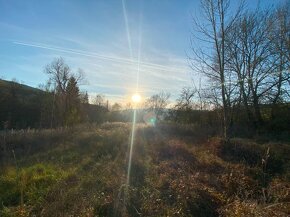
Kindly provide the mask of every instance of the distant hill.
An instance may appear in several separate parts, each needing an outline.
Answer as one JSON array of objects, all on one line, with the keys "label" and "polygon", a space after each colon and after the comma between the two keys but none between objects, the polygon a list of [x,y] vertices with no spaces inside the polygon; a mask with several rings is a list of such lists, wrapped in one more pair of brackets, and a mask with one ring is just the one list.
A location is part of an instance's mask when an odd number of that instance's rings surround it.
[{"label": "distant hill", "polygon": [[[52,108],[56,108],[57,104],[54,104],[54,98],[52,93],[48,92],[26,85],[11,81],[0,79],[0,130],[7,129],[14,129],[37,128],[44,128],[57,127],[57,116],[52,116]],[[102,123],[109,118],[105,115],[108,111],[107,107],[95,105],[82,103],[81,105],[82,115],[82,122],[91,122]]]},{"label": "distant hill", "polygon": [[7,81],[0,78],[0,129],[7,128],[16,128],[38,127],[40,122],[41,111],[41,107],[45,91],[12,81]]},{"label": "distant hill", "polygon": [[[30,98],[40,94],[42,94],[45,92],[39,89],[23,84],[13,81],[9,81],[1,79],[0,80],[0,94],[2,97],[3,93],[5,95],[10,93],[15,94],[18,97]],[[14,90],[14,93],[13,92]]]}]

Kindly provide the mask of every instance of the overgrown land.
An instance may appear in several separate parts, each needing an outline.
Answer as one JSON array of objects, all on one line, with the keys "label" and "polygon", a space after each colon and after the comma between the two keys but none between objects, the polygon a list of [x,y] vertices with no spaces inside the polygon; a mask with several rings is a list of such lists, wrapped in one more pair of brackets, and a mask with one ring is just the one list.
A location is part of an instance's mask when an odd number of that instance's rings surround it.
[{"label": "overgrown land", "polygon": [[130,184],[126,186],[129,148],[132,123],[105,123],[101,125],[90,124],[66,129],[45,130],[11,131],[1,135],[1,145],[6,147],[1,152],[0,199],[0,216],[157,216],[290,216],[290,146],[286,142],[281,143],[258,139],[244,139],[234,138],[226,142],[217,137],[208,138],[204,136],[205,129],[192,125],[162,124],[151,126],[139,123],[136,127],[136,132],[133,150]]},{"label": "overgrown land", "polygon": [[[82,70],[74,71],[61,56],[55,59],[43,68],[48,80],[38,88],[20,84],[17,80],[7,81],[0,78],[0,217],[45,216],[49,217],[90,216],[136,217],[141,216],[193,216],[197,217],[218,216],[259,217],[290,216],[290,28],[290,1],[272,7],[251,9],[241,2],[226,0],[202,0],[198,9],[203,17],[193,16],[193,31],[190,40],[189,64],[193,72],[192,85],[183,87],[175,98],[170,100],[170,91],[177,92],[172,87],[149,96],[152,90],[145,91],[142,101],[137,90],[131,100],[112,104],[103,94],[89,95],[79,87],[87,81]],[[166,81],[157,76],[152,85],[161,84]],[[95,81],[96,87],[106,79]],[[124,87],[130,86],[124,79]],[[135,61],[126,61],[133,66]]]}]

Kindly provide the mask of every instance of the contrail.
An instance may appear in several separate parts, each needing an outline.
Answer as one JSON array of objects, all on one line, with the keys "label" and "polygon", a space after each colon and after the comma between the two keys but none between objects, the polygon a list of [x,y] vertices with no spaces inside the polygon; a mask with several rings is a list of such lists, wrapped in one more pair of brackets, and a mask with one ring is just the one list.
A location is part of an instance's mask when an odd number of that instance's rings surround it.
[{"label": "contrail", "polygon": [[[113,56],[109,56],[96,53],[92,52],[88,52],[80,50],[66,48],[44,44],[36,43],[30,43],[26,42],[14,41],[13,44],[24,46],[40,48],[41,49],[51,50],[78,55],[95,58],[102,59],[108,61],[120,62],[125,64],[138,65],[138,61],[132,60],[134,59],[129,59]],[[140,61],[139,64],[142,66],[146,67],[163,71],[184,73],[186,70],[182,68],[170,67],[158,64],[151,63],[145,62]]]},{"label": "contrail", "polygon": [[134,64],[134,62],[128,59],[116,57],[112,57],[98,54],[96,53],[92,53],[79,50],[65,48],[53,46],[48,45],[44,44],[31,43],[19,42],[15,41],[17,42],[12,42],[15,44],[32,47],[35,47],[43,49],[53,50],[62,52],[75,54],[84,56],[89,57],[93,57],[102,59],[107,60],[121,62]]}]

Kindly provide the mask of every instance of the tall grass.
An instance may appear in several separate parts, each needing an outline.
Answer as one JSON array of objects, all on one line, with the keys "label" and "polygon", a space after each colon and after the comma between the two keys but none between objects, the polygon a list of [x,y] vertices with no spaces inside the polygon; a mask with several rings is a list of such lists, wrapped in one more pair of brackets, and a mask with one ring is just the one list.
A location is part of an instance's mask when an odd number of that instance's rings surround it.
[{"label": "tall grass", "polygon": [[[153,216],[267,216],[274,212],[278,212],[285,216],[289,214],[290,149],[289,144],[280,144],[274,143],[260,144],[252,140],[236,139],[226,142],[217,137],[211,137],[218,134],[212,129],[200,129],[193,125],[179,125],[163,124],[152,127],[141,124],[137,125],[133,152],[130,182],[130,186],[126,186],[131,123],[106,123],[98,126],[93,124],[53,130],[36,130],[6,132],[5,137],[6,151],[5,162],[1,164],[0,183],[0,216]],[[4,156],[4,149],[1,149],[1,156]]]}]

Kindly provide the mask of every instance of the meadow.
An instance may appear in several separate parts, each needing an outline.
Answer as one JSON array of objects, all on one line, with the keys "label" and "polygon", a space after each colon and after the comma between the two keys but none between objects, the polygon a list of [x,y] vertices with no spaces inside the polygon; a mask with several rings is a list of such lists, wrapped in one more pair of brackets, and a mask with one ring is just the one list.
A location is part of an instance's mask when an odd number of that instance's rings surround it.
[{"label": "meadow", "polygon": [[136,127],[129,183],[127,186],[127,175],[132,123],[105,123],[100,125],[92,124],[81,125],[71,128],[62,128],[51,130],[39,130],[9,131],[1,133],[0,202],[0,216],[46,216],[50,217],[57,216],[214,216],[290,216],[290,145],[286,142],[277,142],[260,139],[248,139],[234,138],[229,141],[224,141],[218,137],[208,137],[209,133],[205,129],[192,125],[162,124],[151,126],[139,123]]}]

